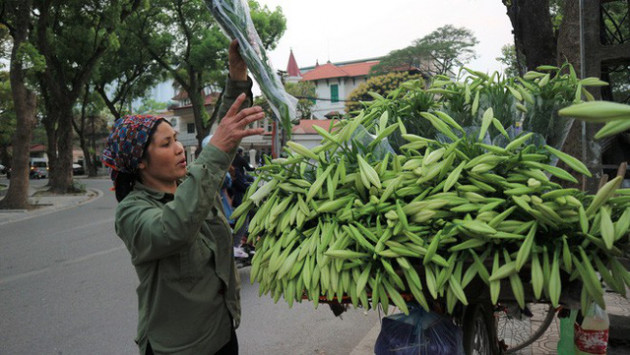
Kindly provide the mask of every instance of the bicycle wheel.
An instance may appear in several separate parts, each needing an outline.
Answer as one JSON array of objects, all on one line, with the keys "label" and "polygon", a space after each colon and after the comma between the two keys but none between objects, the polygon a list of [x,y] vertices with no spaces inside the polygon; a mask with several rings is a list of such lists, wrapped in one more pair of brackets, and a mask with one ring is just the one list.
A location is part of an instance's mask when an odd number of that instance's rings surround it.
[{"label": "bicycle wheel", "polygon": [[526,347],[542,336],[554,319],[556,310],[551,304],[543,303],[527,303],[525,310],[520,310],[516,304],[512,305],[498,304],[495,308],[494,314],[497,326],[497,335],[499,343],[503,345],[506,353],[513,353]]},{"label": "bicycle wheel", "polygon": [[462,326],[463,330],[463,342],[464,350],[467,355],[490,355],[497,354],[498,347],[496,342],[494,321],[490,307],[482,304],[472,304],[466,309]]}]

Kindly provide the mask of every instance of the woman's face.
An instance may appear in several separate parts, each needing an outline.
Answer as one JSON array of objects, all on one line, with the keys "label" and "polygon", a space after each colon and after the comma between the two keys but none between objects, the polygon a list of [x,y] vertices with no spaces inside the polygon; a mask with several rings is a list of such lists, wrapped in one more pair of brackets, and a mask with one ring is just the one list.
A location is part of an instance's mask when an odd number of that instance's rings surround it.
[{"label": "woman's face", "polygon": [[177,132],[167,123],[162,120],[158,125],[147,148],[146,157],[139,166],[142,180],[145,185],[163,191],[170,192],[174,192],[178,180],[185,176],[186,172],[186,160],[183,145],[177,139]]}]

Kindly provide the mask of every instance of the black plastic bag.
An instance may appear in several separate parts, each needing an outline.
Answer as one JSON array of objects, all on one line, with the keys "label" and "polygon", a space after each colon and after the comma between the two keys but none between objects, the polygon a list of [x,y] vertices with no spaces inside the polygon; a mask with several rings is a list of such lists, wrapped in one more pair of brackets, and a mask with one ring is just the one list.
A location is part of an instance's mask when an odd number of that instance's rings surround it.
[{"label": "black plastic bag", "polygon": [[420,355],[464,355],[462,332],[461,328],[455,325],[451,318],[434,313],[427,312],[418,307],[411,310],[408,316],[401,313],[383,318],[381,331],[377,339],[374,349],[376,355]]}]

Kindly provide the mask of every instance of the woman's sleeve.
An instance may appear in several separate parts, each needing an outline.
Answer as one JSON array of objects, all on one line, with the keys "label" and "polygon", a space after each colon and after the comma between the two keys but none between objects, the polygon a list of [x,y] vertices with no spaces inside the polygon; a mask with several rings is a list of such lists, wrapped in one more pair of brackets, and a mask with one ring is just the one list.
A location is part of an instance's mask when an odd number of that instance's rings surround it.
[{"label": "woman's sleeve", "polygon": [[246,108],[251,106],[253,102],[253,95],[251,90],[253,85],[252,79],[248,77],[247,81],[235,81],[228,78],[226,82],[226,86],[221,99],[221,102],[218,109],[217,117],[219,121],[223,118],[231,106],[241,93],[246,93],[247,98],[243,104],[241,108]]},{"label": "woman's sleeve", "polygon": [[116,230],[119,236],[123,239],[131,254],[133,263],[137,264],[171,255],[179,250],[183,246],[193,242],[198,235],[203,222],[208,215],[214,203],[216,195],[222,185],[225,174],[233,157],[212,145],[207,145],[195,162],[189,168],[186,179],[177,189],[173,199],[161,208],[146,200],[134,198],[124,199],[118,207],[116,217]]}]

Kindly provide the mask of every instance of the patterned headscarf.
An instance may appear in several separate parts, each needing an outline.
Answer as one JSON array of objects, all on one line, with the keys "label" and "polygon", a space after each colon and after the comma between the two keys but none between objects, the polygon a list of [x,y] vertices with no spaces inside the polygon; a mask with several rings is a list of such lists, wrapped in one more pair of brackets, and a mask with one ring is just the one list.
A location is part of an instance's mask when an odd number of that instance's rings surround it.
[{"label": "patterned headscarf", "polygon": [[103,152],[102,157],[103,163],[110,168],[110,176],[114,182],[119,173],[136,174],[146,146],[150,138],[151,131],[156,124],[164,118],[147,115],[135,115],[133,116],[126,116],[118,119],[115,123],[107,141],[107,145]]}]

